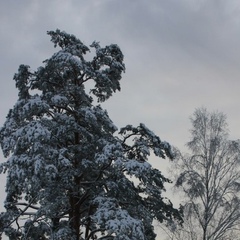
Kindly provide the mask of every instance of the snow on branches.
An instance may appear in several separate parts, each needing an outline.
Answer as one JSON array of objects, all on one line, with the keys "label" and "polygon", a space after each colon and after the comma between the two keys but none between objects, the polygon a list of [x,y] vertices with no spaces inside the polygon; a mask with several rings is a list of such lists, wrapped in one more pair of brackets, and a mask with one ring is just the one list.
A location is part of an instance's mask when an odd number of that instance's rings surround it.
[{"label": "snow on branches", "polygon": [[[0,132],[0,140],[4,156],[9,158],[1,166],[0,170],[7,172],[6,198],[5,205],[6,211],[0,215],[0,230],[13,239],[72,239],[76,240],[105,239],[121,239],[152,240],[156,237],[152,224],[153,220],[164,221],[181,220],[181,213],[172,206],[171,202],[163,199],[164,183],[170,181],[158,170],[153,168],[147,160],[152,152],[159,158],[172,157],[171,148],[169,144],[163,141],[143,124],[133,127],[129,125],[122,129],[116,134],[117,128],[109,117],[107,111],[102,109],[100,105],[94,105],[94,97],[99,102],[106,101],[115,91],[120,90],[120,84],[121,76],[125,69],[122,52],[116,43],[102,48],[99,43],[95,42],[89,48],[73,35],[57,30],[48,32],[54,45],[61,48],[53,56],[43,62],[45,64],[32,73],[29,66],[21,65],[18,72],[14,77],[19,93],[19,98],[17,102],[9,112],[5,123]],[[89,52],[92,47],[96,55],[90,60],[86,60],[85,55]],[[90,92],[86,92],[86,82],[93,82]],[[133,182],[138,178],[139,184]],[[27,217],[27,221],[22,220]]]}]

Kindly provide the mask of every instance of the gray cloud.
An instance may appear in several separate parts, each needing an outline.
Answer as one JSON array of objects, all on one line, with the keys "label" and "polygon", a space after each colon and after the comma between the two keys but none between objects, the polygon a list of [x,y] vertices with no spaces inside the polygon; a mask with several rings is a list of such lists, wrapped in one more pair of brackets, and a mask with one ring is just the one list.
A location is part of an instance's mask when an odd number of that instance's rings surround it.
[{"label": "gray cloud", "polygon": [[[188,126],[179,126],[175,119],[187,119],[196,107],[204,105],[212,109],[216,108],[227,113],[236,128],[236,119],[240,117],[236,110],[238,106],[239,71],[240,51],[238,44],[240,34],[239,30],[240,20],[240,5],[238,1],[176,0],[153,0],[149,1],[141,0],[128,0],[116,1],[112,0],[94,1],[65,1],[61,0],[45,1],[10,1],[0,2],[0,36],[1,58],[0,62],[1,74],[0,82],[3,86],[0,91],[3,103],[0,107],[3,117],[17,98],[12,77],[21,63],[29,64],[34,69],[38,67],[44,59],[51,55],[54,50],[45,31],[59,28],[74,34],[88,45],[94,40],[100,41],[103,45],[117,42],[124,52],[127,70],[122,81],[122,92],[113,97],[105,106],[110,108],[109,113],[120,125],[128,122],[147,121],[161,135],[162,131],[165,137],[175,144],[181,146],[186,139]],[[129,119],[120,117],[126,112],[130,112]]]}]

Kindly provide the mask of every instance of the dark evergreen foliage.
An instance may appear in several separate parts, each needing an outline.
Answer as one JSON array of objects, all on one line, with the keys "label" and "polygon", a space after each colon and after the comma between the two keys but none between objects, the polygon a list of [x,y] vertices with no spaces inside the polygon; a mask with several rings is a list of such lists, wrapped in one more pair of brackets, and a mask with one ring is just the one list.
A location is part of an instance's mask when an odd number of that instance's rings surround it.
[{"label": "dark evergreen foliage", "polygon": [[[156,169],[147,162],[151,152],[161,158],[172,157],[170,145],[162,141],[142,123],[137,127],[128,126],[120,130],[119,135],[115,134],[117,129],[106,112],[100,105],[94,105],[94,98],[99,102],[106,101],[115,91],[120,90],[120,81],[122,73],[125,69],[122,52],[118,46],[114,44],[102,48],[96,41],[89,48],[74,36],[61,31],[57,30],[48,32],[55,47],[60,48],[52,57],[44,61],[44,65],[40,67],[35,71],[31,71],[29,66],[21,65],[18,72],[14,77],[19,93],[19,98],[14,107],[10,110],[5,123],[0,132],[1,147],[7,160],[1,164],[1,172],[7,172],[6,198],[5,205],[6,211],[0,215],[0,229],[11,239],[70,239],[79,240],[100,239],[130,240],[156,239],[152,223],[154,218],[159,221],[181,221],[181,213],[173,207],[170,201],[162,197],[165,182],[170,182]],[[90,60],[86,60],[86,55],[91,49],[95,50],[95,56]],[[86,92],[85,86],[86,82],[92,82],[90,92]]]}]

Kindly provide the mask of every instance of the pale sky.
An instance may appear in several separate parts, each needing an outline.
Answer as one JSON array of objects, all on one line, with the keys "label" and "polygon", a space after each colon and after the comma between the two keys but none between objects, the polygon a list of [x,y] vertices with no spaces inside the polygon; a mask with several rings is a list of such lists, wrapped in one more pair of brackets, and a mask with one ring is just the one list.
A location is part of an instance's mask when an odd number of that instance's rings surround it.
[{"label": "pale sky", "polygon": [[[103,105],[118,128],[128,124],[136,125],[143,122],[163,139],[183,150],[184,145],[189,139],[190,122],[189,118],[196,108],[204,106],[210,110],[219,110],[227,115],[231,139],[240,139],[240,130],[239,126],[240,114],[239,108],[240,72],[240,0],[234,0],[71,0],[1,0],[0,5],[0,68],[0,125],[4,122],[8,111],[13,105],[17,99],[15,84],[12,79],[20,64],[28,64],[34,70],[55,51],[49,37],[46,32],[58,28],[75,35],[88,46],[95,40],[99,41],[102,46],[116,42],[122,50],[125,57],[126,72],[121,81],[122,91],[114,95]],[[167,160],[159,160],[158,166],[166,165]],[[2,181],[1,192],[4,192],[4,185]]]}]

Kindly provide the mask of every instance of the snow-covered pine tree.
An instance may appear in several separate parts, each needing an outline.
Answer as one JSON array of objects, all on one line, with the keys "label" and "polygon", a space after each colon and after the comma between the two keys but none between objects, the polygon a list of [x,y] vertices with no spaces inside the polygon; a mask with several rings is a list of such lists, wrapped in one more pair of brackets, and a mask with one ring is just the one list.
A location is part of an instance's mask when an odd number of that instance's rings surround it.
[{"label": "snow-covered pine tree", "polygon": [[[92,239],[117,240],[153,240],[156,236],[152,225],[153,219],[160,221],[181,221],[181,213],[173,207],[170,201],[162,197],[165,182],[170,182],[158,170],[153,168],[147,161],[151,151],[159,158],[172,157],[169,144],[161,140],[142,123],[137,128],[129,125],[121,129],[118,135],[114,134],[117,130],[107,113],[100,105],[94,105],[94,99],[102,102],[108,99],[116,90],[120,90],[120,83],[121,75],[125,68],[123,61],[123,55],[118,46],[113,44],[103,48],[95,41],[90,47],[96,52],[92,60],[86,60],[86,55],[90,49],[74,36],[61,31],[57,30],[48,32],[55,47],[60,47],[58,51],[33,73],[29,66],[21,65],[14,77],[19,93],[19,98],[14,107],[10,110],[5,123],[0,132],[1,147],[7,160],[1,164],[1,172],[7,172],[6,197],[5,204],[6,212],[0,214],[0,229],[11,239],[59,239],[88,240]],[[90,93],[86,93],[85,86],[86,82],[92,82]]]}]

